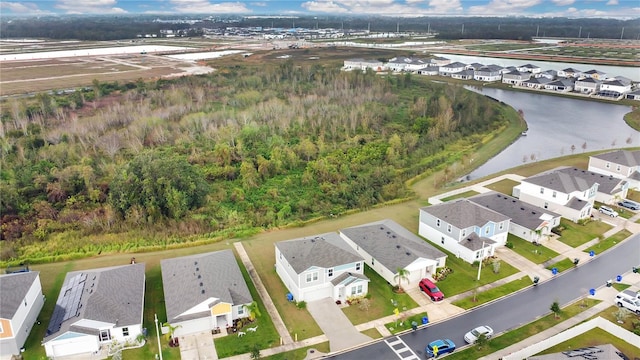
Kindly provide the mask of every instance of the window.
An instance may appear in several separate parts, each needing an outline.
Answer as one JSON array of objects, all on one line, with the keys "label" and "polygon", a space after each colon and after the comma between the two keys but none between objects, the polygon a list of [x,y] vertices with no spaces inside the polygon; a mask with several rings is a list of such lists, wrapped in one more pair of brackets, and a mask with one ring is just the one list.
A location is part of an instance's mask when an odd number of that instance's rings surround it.
[{"label": "window", "polygon": [[239,306],[238,309],[238,315],[240,315],[244,314],[244,306]]},{"label": "window", "polygon": [[540,189],[540,194],[544,194],[544,189],[542,186]]},{"label": "window", "polygon": [[363,285],[358,285],[357,288],[357,294],[362,294],[363,292]]},{"label": "window", "polygon": [[605,166],[607,169],[610,168],[610,162],[606,162]]},{"label": "window", "polygon": [[126,337],[127,336],[129,336],[129,331],[128,327],[124,327],[123,329],[122,327],[122,335]]},{"label": "window", "polygon": [[105,330],[101,330],[100,333],[100,341],[107,341],[111,339],[110,334],[109,328]]},{"label": "window", "polygon": [[318,272],[314,272],[312,273],[307,273],[306,276],[306,282],[309,282],[318,280]]},{"label": "window", "polygon": [[357,262],[355,267],[356,271],[360,271],[361,269],[361,263]]},{"label": "window", "polygon": [[27,300],[25,297],[24,301],[24,305],[26,308],[27,304]]},{"label": "window", "polygon": [[462,237],[465,237],[466,235],[466,229],[463,229],[462,232]]},{"label": "window", "polygon": [[351,287],[351,294],[352,296],[356,295],[356,289],[357,291],[356,287]]},{"label": "window", "polygon": [[555,191],[553,191],[552,196],[554,198],[556,198],[557,192]]},{"label": "window", "polygon": [[487,236],[490,232],[490,228],[488,225],[485,229],[485,234],[487,234]]},{"label": "window", "polygon": [[480,256],[480,251],[477,251],[476,254],[476,258],[477,260]]},{"label": "window", "polygon": [[616,167],[616,170],[619,171],[621,170],[621,165],[618,164]]},{"label": "window", "polygon": [[447,230],[450,234],[452,231],[452,227],[449,223],[447,226]]},{"label": "window", "polygon": [[314,272],[313,275],[313,279],[314,281],[318,280],[318,272]]},{"label": "window", "polygon": [[504,228],[504,224],[505,223],[501,222],[499,224],[499,230],[503,230]]},{"label": "window", "polygon": [[547,209],[548,209],[548,202],[545,202],[544,204],[544,208]]},{"label": "window", "polygon": [[327,271],[327,273],[328,277],[332,277],[333,275],[333,268],[329,268]]},{"label": "window", "polygon": [[372,266],[375,265],[375,260],[376,259],[372,258]]},{"label": "window", "polygon": [[444,244],[445,242],[445,238],[443,237],[441,237],[441,243]]},{"label": "window", "polygon": [[440,219],[437,219],[436,222],[436,226],[439,227],[440,227]]}]

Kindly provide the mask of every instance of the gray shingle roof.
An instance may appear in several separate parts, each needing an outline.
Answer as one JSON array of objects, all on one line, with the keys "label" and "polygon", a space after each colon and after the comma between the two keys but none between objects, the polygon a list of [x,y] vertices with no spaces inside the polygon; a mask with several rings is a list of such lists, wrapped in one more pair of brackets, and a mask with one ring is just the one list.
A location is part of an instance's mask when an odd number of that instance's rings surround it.
[{"label": "gray shingle roof", "polygon": [[440,66],[443,68],[456,68],[463,67],[463,68],[467,66],[466,64],[459,62],[452,62],[454,63],[449,63],[451,64]]},{"label": "gray shingle roof", "polygon": [[211,307],[215,303],[215,299],[235,305],[245,304],[252,302],[252,298],[235,257],[231,250],[220,251],[161,260],[161,267],[167,317],[169,322],[189,320],[206,316],[209,312],[179,316],[184,312],[206,301],[211,299]]},{"label": "gray shingle roof", "polygon": [[574,197],[569,200],[569,201],[565,206],[575,210],[582,210],[588,206],[590,205],[590,203],[582,200],[575,197]]},{"label": "gray shingle roof", "polygon": [[564,168],[557,171],[568,174],[577,178],[581,178],[585,180],[588,184],[598,183],[598,192],[609,194],[613,194],[618,191],[620,191],[623,184],[623,180],[602,174],[576,168]]},{"label": "gray shingle roof", "polygon": [[340,275],[331,281],[331,283],[335,286],[339,284],[345,280],[351,278],[348,282],[344,284],[345,286],[350,284],[356,281],[361,280],[370,281],[368,277],[363,274],[347,272],[345,272]]},{"label": "gray shingle roof", "polygon": [[7,319],[12,319],[20,305],[22,305],[24,299],[28,291],[36,280],[39,274],[36,270],[30,272],[16,273],[12,274],[0,275],[0,318]]},{"label": "gray shingle roof", "polygon": [[613,151],[592,156],[592,157],[613,163],[614,164],[618,164],[629,167],[640,166],[640,150],[633,151],[621,150],[617,150]]},{"label": "gray shingle roof", "polygon": [[469,200],[480,205],[511,217],[511,222],[524,227],[528,229],[535,230],[544,224],[550,218],[561,217],[556,213],[527,203],[513,197],[495,192],[489,192],[489,193],[472,196]]},{"label": "gray shingle roof", "polygon": [[499,223],[510,219],[510,217],[465,199],[457,199],[457,200],[446,202],[439,204],[421,208],[425,212],[454,226],[460,229],[464,229],[473,226],[482,226],[489,222]]},{"label": "gray shingle roof", "polygon": [[593,184],[580,177],[578,177],[570,173],[561,172],[556,169],[551,171],[532,176],[523,180],[523,181],[568,194],[577,191],[585,191],[591,188]]},{"label": "gray shingle roof", "polygon": [[342,238],[336,233],[328,233],[320,235],[292,240],[277,242],[276,246],[296,272],[298,275],[312,266],[317,266],[323,268],[330,268],[359,261],[363,261],[362,257],[356,254]]},{"label": "gray shingle roof", "polygon": [[[118,327],[138,324],[142,323],[145,283],[145,266],[141,263],[127,265],[70,272],[66,275],[62,289],[68,289],[72,295],[74,291],[80,291],[81,295],[76,316],[71,316],[60,324],[59,330],[51,332],[45,337],[44,343],[70,330],[86,333],[94,334],[94,330],[88,331],[72,324],[79,320],[86,319],[116,324]],[[69,307],[63,313],[75,310],[74,301],[64,301],[69,292],[61,291],[56,304],[57,308],[61,303]],[[56,309],[48,329],[57,329],[54,322],[62,320],[55,317]],[[81,276],[85,280],[70,288],[71,282]]]},{"label": "gray shingle roof", "polygon": [[440,258],[447,255],[390,219],[380,221],[344,229],[339,231],[346,236],[368,253],[377,261],[392,271],[394,271],[399,268],[404,268],[419,258],[434,259]]},{"label": "gray shingle roof", "polygon": [[496,241],[486,237],[482,237],[477,234],[478,233],[472,232],[460,242],[461,245],[467,248],[472,251],[476,251],[488,246],[496,243]]}]

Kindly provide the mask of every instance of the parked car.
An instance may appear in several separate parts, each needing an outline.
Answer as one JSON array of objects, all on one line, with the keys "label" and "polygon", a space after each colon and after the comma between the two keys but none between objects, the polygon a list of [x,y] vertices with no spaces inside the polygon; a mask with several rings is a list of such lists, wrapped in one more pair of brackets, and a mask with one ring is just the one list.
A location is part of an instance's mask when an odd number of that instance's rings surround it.
[{"label": "parked car", "polygon": [[440,301],[444,299],[444,295],[438,287],[430,280],[426,278],[425,278],[420,281],[419,286],[421,290],[422,291],[428,296],[429,296],[432,301]]},{"label": "parked car", "polygon": [[430,357],[438,356],[444,354],[448,353],[452,353],[455,349],[455,345],[452,340],[448,339],[440,339],[432,342],[427,345],[425,349],[425,353]]},{"label": "parked car", "polygon": [[616,300],[615,298],[616,303],[619,307],[623,307],[631,311],[637,313],[635,314],[640,315],[640,300],[636,300],[625,298],[627,297],[622,297],[616,296]]},{"label": "parked car", "polygon": [[464,339],[467,343],[471,344],[475,343],[478,338],[482,335],[484,335],[486,339],[487,339],[491,338],[494,332],[492,328],[488,326],[484,325],[483,326],[479,326],[475,328],[468,332],[464,335]]},{"label": "parked car", "polygon": [[607,215],[613,217],[617,217],[618,215],[618,213],[614,210],[606,206],[600,206],[598,210],[598,211],[604,215]]},{"label": "parked car", "polygon": [[629,200],[623,200],[617,204],[620,206],[633,210],[640,210],[640,204],[636,202]]},{"label": "parked car", "polygon": [[640,292],[635,292],[627,289],[622,291],[616,295],[616,298],[626,298],[630,300],[636,301],[640,301]]}]

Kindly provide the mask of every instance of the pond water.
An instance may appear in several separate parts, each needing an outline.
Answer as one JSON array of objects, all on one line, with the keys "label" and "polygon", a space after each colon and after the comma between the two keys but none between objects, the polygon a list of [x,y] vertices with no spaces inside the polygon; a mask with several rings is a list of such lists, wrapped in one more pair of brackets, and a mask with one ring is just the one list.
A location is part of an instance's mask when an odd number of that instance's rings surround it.
[{"label": "pond water", "polygon": [[640,133],[628,126],[622,117],[633,109],[627,106],[553,96],[549,95],[489,88],[480,89],[468,87],[470,90],[478,92],[504,102],[517,110],[522,110],[528,126],[527,132],[499,154],[469,174],[469,179],[475,179],[517,166],[528,163],[580,152],[636,146],[640,146]]}]

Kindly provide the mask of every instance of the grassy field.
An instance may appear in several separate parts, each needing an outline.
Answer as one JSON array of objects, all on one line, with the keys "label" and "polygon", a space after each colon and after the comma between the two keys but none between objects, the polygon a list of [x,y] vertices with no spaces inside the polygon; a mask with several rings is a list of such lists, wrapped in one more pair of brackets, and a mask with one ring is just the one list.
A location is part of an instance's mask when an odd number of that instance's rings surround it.
[{"label": "grassy field", "polygon": [[260,357],[260,359],[271,360],[302,360],[306,358],[309,351],[312,350],[323,353],[327,353],[330,351],[329,342],[325,342],[312,346],[310,346],[290,351],[279,353],[271,356],[265,357]]},{"label": "grassy field", "polygon": [[447,197],[446,198],[442,198],[441,201],[446,202],[453,200],[462,198],[466,198],[479,194],[479,193],[473,190],[470,190],[465,192]]},{"label": "grassy field", "polygon": [[612,228],[612,226],[600,221],[589,221],[584,226],[562,218],[560,226],[565,228],[563,229],[562,234],[559,238],[560,241],[574,248],[599,237],[607,231]]},{"label": "grassy field", "polygon": [[623,240],[632,235],[632,233],[625,229],[624,229],[605,239],[600,241],[596,244],[583,251],[588,253],[593,250],[597,255],[608,249],[614,246]]},{"label": "grassy field", "polygon": [[465,298],[454,302],[452,304],[465,309],[470,309],[483,304],[518,291],[532,285],[530,278],[527,275],[517,280],[512,281],[506,284],[498,286],[482,292],[478,292],[475,297],[471,296]]},{"label": "grassy field", "polygon": [[382,336],[379,331],[375,328],[369,328],[371,329],[366,329],[368,330],[361,331],[361,333],[370,337],[373,339],[377,339],[382,337]]},{"label": "grassy field", "polygon": [[519,182],[509,179],[504,179],[490,184],[486,186],[485,187],[500,193],[505,194],[510,196],[512,195],[513,187],[514,187],[520,184]]},{"label": "grassy field", "polygon": [[446,360],[460,360],[477,359],[490,354],[526,339],[580,313],[597,304],[597,301],[592,300],[585,303],[586,307],[581,304],[573,304],[563,308],[557,320],[553,314],[549,314],[531,323],[503,334],[490,340],[487,345],[481,349],[474,346],[447,356]]},{"label": "grassy field", "polygon": [[509,233],[507,241],[513,243],[513,248],[510,250],[514,251],[520,255],[537,264],[541,264],[554,258],[559,255],[558,253],[553,250],[548,248],[541,245],[536,246],[534,244],[514,235],[510,234]]}]

